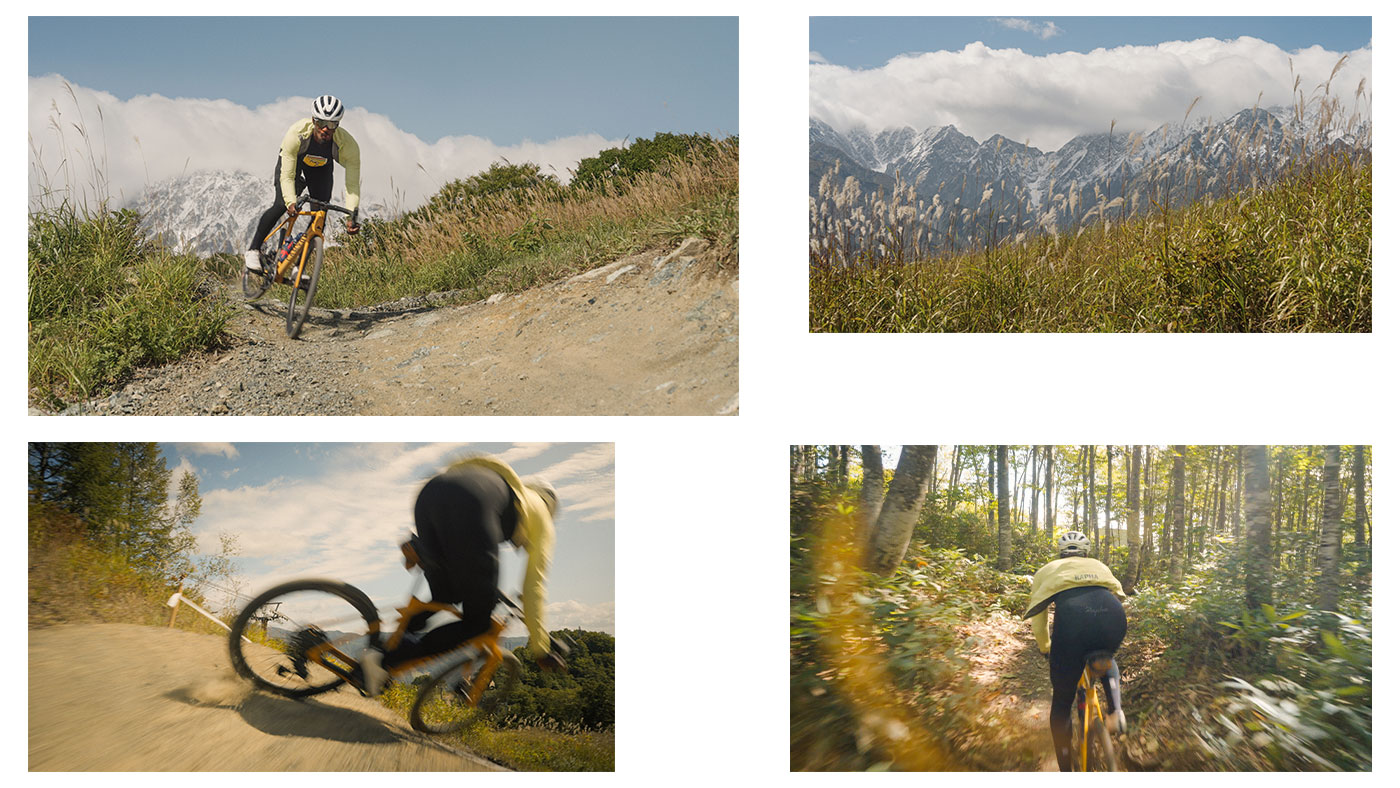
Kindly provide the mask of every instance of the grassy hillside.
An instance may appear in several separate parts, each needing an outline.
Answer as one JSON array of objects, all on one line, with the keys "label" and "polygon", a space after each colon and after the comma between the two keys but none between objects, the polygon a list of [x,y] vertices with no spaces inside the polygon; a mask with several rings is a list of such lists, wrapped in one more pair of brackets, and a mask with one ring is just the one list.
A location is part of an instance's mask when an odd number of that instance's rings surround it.
[{"label": "grassy hillside", "polygon": [[846,266],[814,248],[810,263],[810,330],[817,332],[1369,332],[1372,324],[1371,163],[1341,157],[1320,159],[1270,187],[1121,222],[1100,222],[1067,234],[930,259],[873,263],[875,252]]},{"label": "grassy hillside", "polygon": [[135,212],[80,212],[65,204],[30,214],[28,232],[28,378],[31,397],[40,405],[56,409],[121,384],[137,366],[162,364],[217,343],[231,310],[205,275],[203,261],[191,255],[175,255],[145,242]]},{"label": "grassy hillside", "polygon": [[[327,249],[316,304],[332,308],[380,303],[433,292],[462,291],[462,300],[473,301],[499,292],[516,292],[583,271],[633,253],[696,236],[710,240],[725,267],[737,266],[738,212],[738,139],[719,141],[699,138],[689,149],[625,176],[564,186],[532,165],[496,165],[474,177],[449,183],[424,206],[390,222],[367,221],[361,235],[345,237],[336,224],[335,235],[340,245]],[[227,257],[224,272],[232,276],[240,262]],[[272,291],[274,298],[286,294],[280,286]]]},{"label": "grassy hillside", "polygon": [[[461,291],[461,300],[472,301],[498,292],[516,292],[690,236],[708,238],[725,268],[738,266],[738,142],[695,135],[661,135],[600,154],[586,185],[563,185],[534,165],[494,165],[488,171],[449,183],[424,206],[390,222],[365,221],[362,234],[345,237],[337,219],[328,232],[343,244],[327,249],[316,300],[318,307],[338,308],[368,305],[436,292]],[[219,255],[207,260],[171,253],[142,239],[136,212],[80,211],[63,202],[31,211],[28,230],[29,318],[29,390],[32,403],[54,410],[120,388],[138,367],[164,364],[220,344],[231,309],[220,287],[236,280],[243,265],[240,255]],[[286,301],[287,289],[278,285],[266,297]]]},{"label": "grassy hillside", "polygon": [[[86,527],[77,517],[45,504],[31,504],[29,509],[28,618],[30,628],[46,626],[100,622],[125,623],[165,627],[170,624],[170,609],[164,605],[175,589],[167,580],[137,568],[120,553],[84,535]],[[183,606],[176,619],[176,627],[190,631],[225,636],[228,632]],[[186,590],[185,595],[197,600],[198,593]]]}]

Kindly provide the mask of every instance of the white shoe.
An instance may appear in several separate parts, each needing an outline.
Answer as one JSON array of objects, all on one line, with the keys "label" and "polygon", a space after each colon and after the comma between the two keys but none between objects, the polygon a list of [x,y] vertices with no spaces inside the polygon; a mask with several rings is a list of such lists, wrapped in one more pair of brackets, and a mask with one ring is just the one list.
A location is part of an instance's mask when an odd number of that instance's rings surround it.
[{"label": "white shoe", "polygon": [[245,252],[245,268],[250,271],[261,273],[262,267],[260,253],[256,250],[249,250]]},{"label": "white shoe", "polygon": [[370,697],[378,697],[388,679],[388,672],[382,667],[383,653],[376,649],[370,648],[365,650],[361,656],[360,662],[364,678],[364,693]]},{"label": "white shoe", "polygon": [[1106,725],[1110,733],[1118,735],[1122,735],[1126,733],[1127,727],[1125,714],[1122,709],[1118,709],[1116,712],[1106,718]]}]

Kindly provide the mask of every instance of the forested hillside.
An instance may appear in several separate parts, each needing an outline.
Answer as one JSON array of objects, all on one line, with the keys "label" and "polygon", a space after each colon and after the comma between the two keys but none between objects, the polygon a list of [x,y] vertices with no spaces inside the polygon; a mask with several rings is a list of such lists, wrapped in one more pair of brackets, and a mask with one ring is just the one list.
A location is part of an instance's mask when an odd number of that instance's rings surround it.
[{"label": "forested hillside", "polygon": [[1032,574],[1057,556],[1054,540],[1069,529],[1089,535],[1093,557],[1107,564],[1124,588],[1129,631],[1118,654],[1128,730],[1116,740],[1121,768],[1133,770],[1369,770],[1371,766],[1371,454],[1368,446],[793,446],[791,452],[791,765],[794,770],[1053,769],[1048,728],[1049,680],[1024,614]]}]

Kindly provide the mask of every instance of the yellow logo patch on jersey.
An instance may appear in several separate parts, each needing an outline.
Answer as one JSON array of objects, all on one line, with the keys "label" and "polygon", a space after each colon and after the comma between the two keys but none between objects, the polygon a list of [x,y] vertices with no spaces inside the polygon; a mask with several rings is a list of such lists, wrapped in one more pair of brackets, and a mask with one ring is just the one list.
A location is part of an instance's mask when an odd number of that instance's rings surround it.
[{"label": "yellow logo patch on jersey", "polygon": [[310,167],[319,167],[324,165],[330,160],[325,157],[307,154],[303,158],[303,162]]}]

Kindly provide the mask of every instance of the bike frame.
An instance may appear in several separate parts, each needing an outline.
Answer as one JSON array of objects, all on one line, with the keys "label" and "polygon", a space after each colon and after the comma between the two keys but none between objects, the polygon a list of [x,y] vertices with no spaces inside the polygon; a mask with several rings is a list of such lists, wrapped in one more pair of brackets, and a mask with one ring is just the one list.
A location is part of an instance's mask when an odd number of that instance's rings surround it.
[{"label": "bike frame", "polygon": [[1096,685],[1097,679],[1092,674],[1087,664],[1081,674],[1078,686],[1085,696],[1085,705],[1081,723],[1079,739],[1079,751],[1077,755],[1081,772],[1088,771],[1088,744],[1092,721],[1096,719],[1100,721],[1104,720],[1103,712]]},{"label": "bike frame", "polygon": [[277,283],[292,284],[299,282],[313,239],[317,237],[324,237],[324,228],[327,216],[327,209],[310,211],[298,211],[295,217],[289,214],[274,226],[262,243],[266,244],[280,230],[285,228],[288,236],[292,235],[295,222],[301,216],[311,216],[311,223],[305,233],[290,252],[282,261],[278,262],[273,281]]},{"label": "bike frame", "polygon": [[[477,673],[467,694],[472,705],[478,703],[504,659],[499,640],[508,623],[505,618],[493,615],[491,625],[487,631],[469,640],[453,651],[476,648],[487,661]],[[448,612],[460,618],[462,613],[451,605],[423,601],[412,595],[404,606],[396,609],[399,616],[398,626],[386,643],[387,650],[393,650],[401,643],[410,621],[419,614],[425,612]],[[359,663],[327,641],[307,650],[307,659],[348,680]],[[417,666],[442,658],[442,653],[403,663],[389,671],[391,676],[398,676]],[[377,629],[369,633],[372,638],[378,634]],[[515,608],[506,600],[510,608]]]}]

